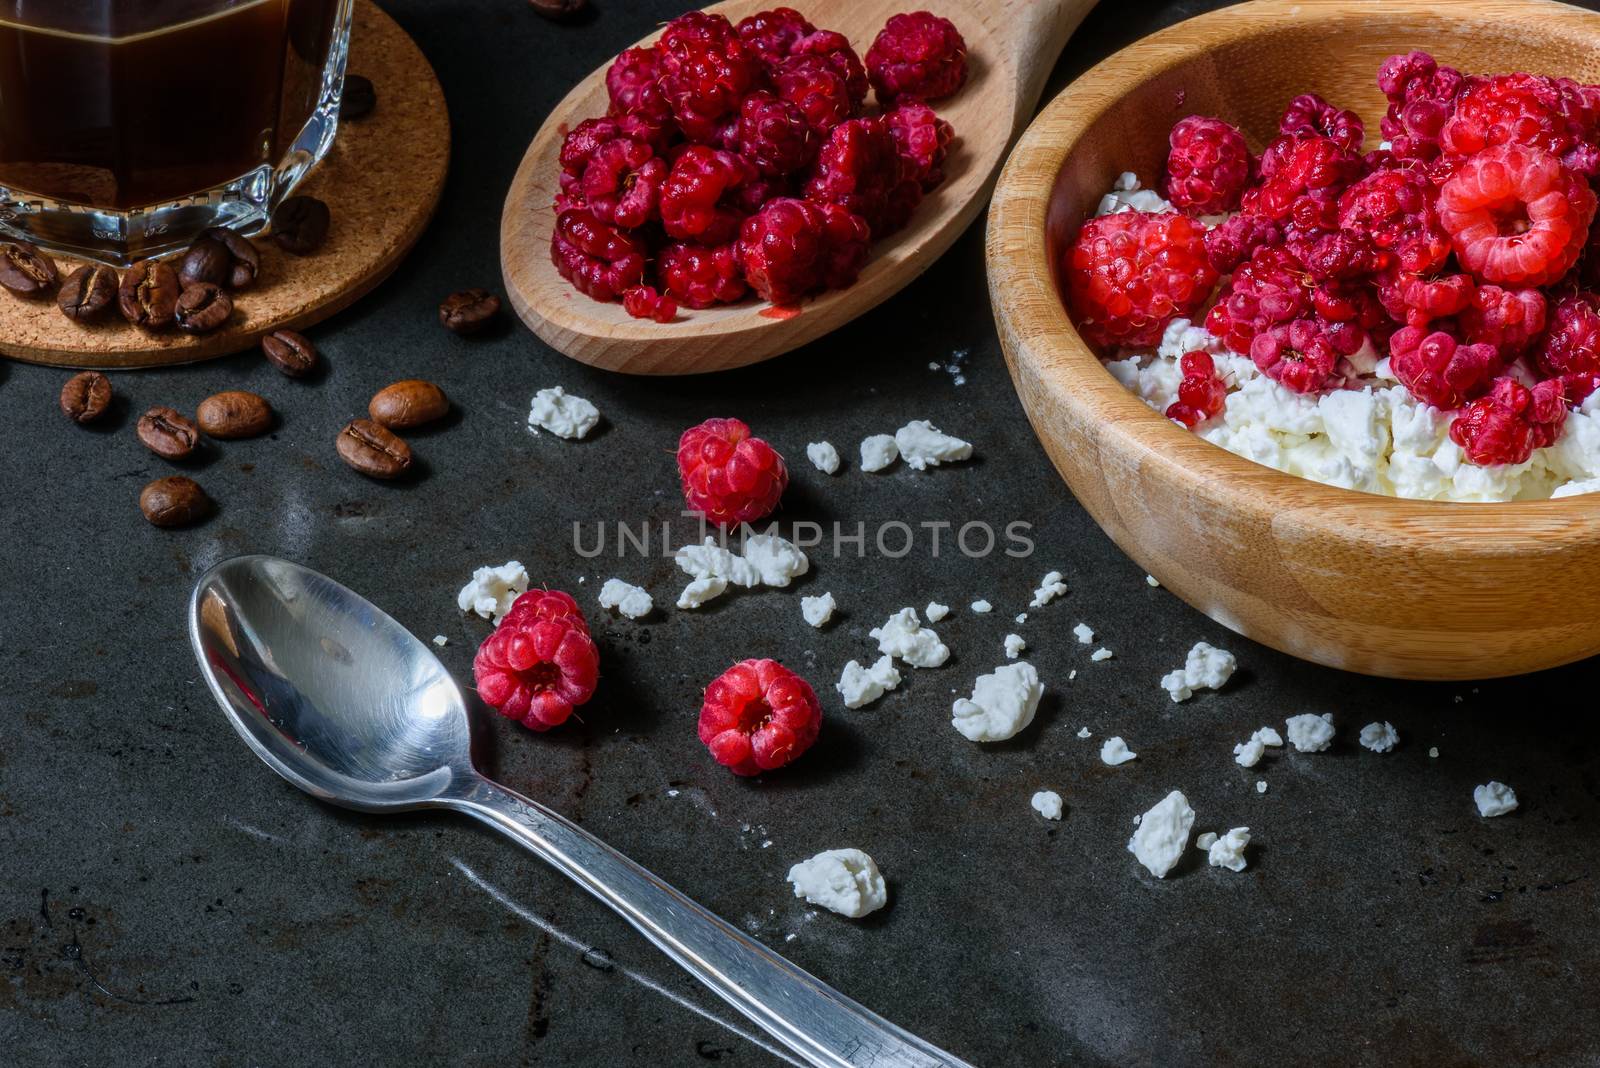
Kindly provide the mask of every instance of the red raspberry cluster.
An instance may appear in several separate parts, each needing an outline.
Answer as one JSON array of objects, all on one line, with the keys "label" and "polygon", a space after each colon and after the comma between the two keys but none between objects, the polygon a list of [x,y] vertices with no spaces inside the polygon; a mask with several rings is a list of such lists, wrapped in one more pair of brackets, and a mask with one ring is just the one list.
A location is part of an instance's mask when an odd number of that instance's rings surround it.
[{"label": "red raspberry cluster", "polygon": [[[635,317],[671,322],[680,306],[697,309],[738,301],[750,291],[773,303],[792,304],[811,293],[853,285],[867,258],[869,245],[904,226],[927,192],[939,184],[955,131],[926,103],[955,93],[967,79],[966,45],[953,23],[924,11],[892,16],[873,42],[865,66],[842,34],[814,26],[793,8],[775,8],[732,24],[722,15],[695,11],[668,22],[656,44],[622,52],[607,71],[608,115],[584,121],[567,134],[559,154],[561,171],[551,255],[559,274],[596,301],[619,301]],[[881,109],[869,114],[864,107],[870,83]]]},{"label": "red raspberry cluster", "polygon": [[[1084,337],[1107,348],[1154,345],[1173,318],[1204,316],[1210,334],[1287,388],[1309,394],[1345,387],[1385,354],[1396,378],[1421,402],[1458,413],[1450,434],[1477,465],[1519,463],[1558,436],[1567,411],[1600,385],[1600,293],[1600,232],[1594,183],[1600,179],[1600,87],[1530,74],[1464,75],[1419,52],[1386,59],[1377,80],[1389,106],[1380,128],[1387,145],[1364,154],[1360,117],[1309,93],[1290,102],[1271,141],[1254,157],[1241,131],[1218,119],[1192,115],[1174,126],[1162,186],[1176,213],[1123,212],[1086,221],[1063,260],[1067,302]],[[1168,414],[1190,427],[1221,410],[1221,382],[1192,354],[1184,358],[1184,389]]]}]

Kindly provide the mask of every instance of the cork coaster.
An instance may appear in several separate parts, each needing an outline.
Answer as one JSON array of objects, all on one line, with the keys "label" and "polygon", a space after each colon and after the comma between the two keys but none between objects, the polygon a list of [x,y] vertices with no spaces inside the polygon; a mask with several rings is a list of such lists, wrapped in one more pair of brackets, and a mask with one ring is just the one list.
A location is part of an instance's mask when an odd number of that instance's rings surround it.
[{"label": "cork coaster", "polygon": [[[52,300],[28,301],[0,292],[0,353],[23,361],[57,366],[105,369],[146,367],[199,361],[249,349],[273,329],[302,328],[326,319],[371,291],[395,268],[422,233],[441,196],[448,166],[450,130],[443,92],[428,62],[407,34],[370,0],[357,0],[348,70],[371,79],[377,91],[378,105],[366,118],[341,123],[333,148],[297,190],[328,203],[333,221],[325,245],[305,258],[283,252],[269,239],[258,239],[262,267],[255,286],[237,295],[237,306],[230,324],[208,335],[192,336],[173,331],[146,334],[113,315],[102,323],[84,327],[65,318]],[[79,265],[67,257],[56,257],[63,278]]]}]

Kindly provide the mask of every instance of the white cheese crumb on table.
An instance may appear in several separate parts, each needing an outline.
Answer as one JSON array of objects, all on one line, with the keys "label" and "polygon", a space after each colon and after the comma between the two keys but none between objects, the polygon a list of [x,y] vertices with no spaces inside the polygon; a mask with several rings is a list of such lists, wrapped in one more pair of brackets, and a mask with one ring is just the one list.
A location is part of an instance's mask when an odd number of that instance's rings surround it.
[{"label": "white cheese crumb on table", "polygon": [[1359,742],[1365,748],[1377,753],[1386,753],[1392,751],[1398,743],[1398,735],[1393,725],[1385,721],[1371,723],[1363,727],[1360,733]]},{"label": "white cheese crumb on table", "polygon": [[1158,588],[1162,585],[1153,575],[1147,574],[1145,577],[1146,584],[1152,588]]},{"label": "white cheese crumb on table", "polygon": [[1164,878],[1177,863],[1187,845],[1195,814],[1182,792],[1175,790],[1137,819],[1138,827],[1126,847],[1155,878]]},{"label": "white cheese crumb on table", "polygon": [[438,647],[445,647],[448,643],[448,638],[442,634],[433,636],[432,643]]},{"label": "white cheese crumb on table", "polygon": [[861,470],[872,473],[884,470],[894,463],[899,458],[899,450],[894,437],[886,434],[868,436],[860,445]]},{"label": "white cheese crumb on table", "polygon": [[835,474],[839,469],[841,461],[838,451],[829,441],[807,443],[806,453],[809,460],[817,470],[830,475]]},{"label": "white cheese crumb on table", "polygon": [[1073,632],[1078,642],[1085,645],[1092,644],[1095,637],[1095,633],[1092,628],[1081,622],[1074,626]]},{"label": "white cheese crumb on table", "polygon": [[1028,612],[1023,612],[1015,616],[1014,619],[1015,623],[1019,625],[1026,623],[1028,616]]},{"label": "white cheese crumb on table", "polygon": [[1068,588],[1064,582],[1062,573],[1058,571],[1050,571],[1042,579],[1039,586],[1035,591],[1028,607],[1032,609],[1042,608],[1058,597],[1068,593]]},{"label": "white cheese crumb on table", "polygon": [[1238,664],[1233,654],[1199,641],[1189,651],[1183,668],[1174,670],[1161,678],[1160,684],[1175,704],[1191,698],[1196,689],[1220,689],[1230,679]]},{"label": "white cheese crumb on table", "polygon": [[528,573],[520,562],[513,560],[497,567],[487,566],[476,568],[471,579],[458,593],[458,607],[463,611],[470,611],[497,624],[510,610],[517,597],[527,590],[529,583]]},{"label": "white cheese crumb on table", "polygon": [[887,619],[883,625],[869,631],[869,635],[878,641],[879,652],[903,660],[914,667],[923,668],[939,667],[947,660],[950,652],[934,630],[922,626],[915,608],[905,607]]},{"label": "white cheese crumb on table", "polygon": [[1437,747],[1429,747],[1428,756],[1432,759],[1436,759],[1439,755],[1439,751]]},{"label": "white cheese crumb on table", "polygon": [[677,607],[684,610],[699,607],[723,593],[729,585],[751,588],[761,585],[786,588],[794,578],[809,571],[809,559],[796,545],[776,535],[757,534],[745,539],[743,555],[735,553],[708,536],[703,543],[686,545],[678,549],[674,557],[675,563],[692,580],[679,597]]},{"label": "white cheese crumb on table", "polygon": [[1303,753],[1322,752],[1330,748],[1335,733],[1330,712],[1320,715],[1307,713],[1291,717],[1286,721],[1288,742],[1298,751]]},{"label": "white cheese crumb on table", "polygon": [[787,878],[793,886],[795,896],[850,918],[860,918],[884,906],[887,901],[885,882],[875,862],[869,855],[858,849],[845,848],[824,851],[792,867]]},{"label": "white cheese crumb on table", "polygon": [[970,459],[973,449],[970,442],[945,434],[926,420],[915,420],[898,429],[893,437],[900,456],[914,470],[922,471],[931,466]]},{"label": "white cheese crumb on table", "polygon": [[1077,737],[1081,739],[1087,739],[1092,737],[1092,732],[1086,727],[1081,727],[1077,733]]},{"label": "white cheese crumb on table", "polygon": [[1090,655],[1091,661],[1098,662],[1104,661],[1112,658],[1114,654],[1109,648],[1100,648]]},{"label": "white cheese crumb on table", "polygon": [[1498,781],[1491,781],[1487,784],[1476,786],[1473,794],[1480,816],[1487,818],[1501,816],[1518,808],[1518,801],[1512,788]]},{"label": "white cheese crumb on table", "polygon": [[1237,827],[1220,836],[1210,832],[1200,835],[1196,840],[1196,847],[1208,852],[1208,863],[1213,866],[1222,867],[1235,872],[1243,871],[1248,864],[1243,854],[1250,840],[1249,827]]},{"label": "white cheese crumb on table", "polygon": [[992,611],[992,606],[990,602],[986,600],[980,599],[971,603],[970,608],[971,611],[978,614],[986,614]]},{"label": "white cheese crumb on table", "polygon": [[815,628],[821,628],[830,621],[837,606],[831,591],[818,596],[803,596],[801,602],[802,615],[806,623]]},{"label": "white cheese crumb on table", "polygon": [[649,614],[653,608],[653,598],[644,588],[626,582],[618,578],[610,578],[603,585],[598,597],[599,604],[605,609],[613,609],[629,619],[639,619]]},{"label": "white cheese crumb on table", "polygon": [[836,686],[847,708],[856,709],[871,703],[898,686],[902,677],[894,665],[892,656],[883,655],[868,668],[853,659],[847,663]]},{"label": "white cheese crumb on table", "polygon": [[1026,641],[1017,634],[1007,634],[1004,640],[1004,648],[1006,656],[1010,659],[1017,659],[1026,648]]},{"label": "white cheese crumb on table", "polygon": [[1137,754],[1129,749],[1123,739],[1119,736],[1113,736],[1105,741],[1102,746],[1100,756],[1103,763],[1110,766],[1117,766],[1136,759]]},{"label": "white cheese crumb on table", "polygon": [[929,602],[925,609],[924,613],[928,622],[936,622],[943,619],[950,613],[950,606],[935,602]]},{"label": "white cheese crumb on table", "polygon": [[1259,763],[1268,747],[1282,747],[1283,740],[1276,730],[1270,727],[1263,727],[1254,732],[1248,741],[1234,746],[1235,761],[1240,767],[1250,768]]},{"label": "white cheese crumb on table", "polygon": [[1054,791],[1048,790],[1042,790],[1033,794],[1031,801],[1032,808],[1042,817],[1048,820],[1061,820],[1063,811],[1063,801],[1060,795]]},{"label": "white cheese crumb on table", "polygon": [[1258,780],[1256,784],[1256,789],[1259,794],[1263,794],[1267,792],[1268,788],[1268,783],[1264,780]]},{"label": "white cheese crumb on table", "polygon": [[1043,690],[1035,668],[1025,660],[995,667],[993,673],[980,676],[976,681],[970,698],[959,698],[952,704],[952,726],[965,737],[974,742],[1002,741],[1013,737],[1032,722]]},{"label": "white cheese crumb on table", "polygon": [[574,440],[587,436],[599,422],[599,410],[585,398],[568,395],[560,386],[538,390],[532,401],[527,423],[534,433],[545,430],[565,439]]}]

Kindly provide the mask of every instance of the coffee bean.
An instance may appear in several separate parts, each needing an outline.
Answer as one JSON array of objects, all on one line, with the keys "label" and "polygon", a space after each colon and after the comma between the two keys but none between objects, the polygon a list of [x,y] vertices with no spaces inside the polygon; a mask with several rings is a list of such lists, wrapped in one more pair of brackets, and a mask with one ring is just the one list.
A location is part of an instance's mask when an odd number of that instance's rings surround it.
[{"label": "coffee bean", "polygon": [[136,431],[139,440],[154,453],[169,460],[181,460],[193,453],[200,440],[199,430],[191,420],[170,407],[158,406],[149,409],[138,421]]},{"label": "coffee bean", "polygon": [[409,429],[440,419],[448,413],[450,404],[442,389],[432,382],[414,379],[395,382],[376,393],[369,403],[369,413],[373,421],[391,430]]},{"label": "coffee bean", "polygon": [[43,297],[54,291],[59,281],[59,275],[54,262],[31,243],[20,241],[0,244],[0,285],[18,295],[33,298]]},{"label": "coffee bean", "polygon": [[379,424],[366,419],[355,419],[339,432],[335,448],[348,466],[360,473],[376,479],[394,479],[403,474],[411,465],[412,455],[409,446],[400,438]]},{"label": "coffee bean", "polygon": [[587,0],[529,0],[531,6],[535,12],[553,21],[566,21],[574,19],[585,13],[588,7]]},{"label": "coffee bean", "polygon": [[494,320],[501,306],[500,298],[481,288],[473,288],[452,294],[441,303],[439,309],[440,322],[447,328],[459,335],[470,335],[480,332]]},{"label": "coffee bean", "polygon": [[84,371],[70,378],[64,385],[60,393],[59,402],[62,412],[77,423],[86,424],[95,421],[106,412],[114,394],[109,380],[102,372]]},{"label": "coffee bean", "polygon": [[307,255],[320,247],[326,238],[330,221],[329,211],[324,201],[308,196],[293,196],[282,202],[272,214],[271,222],[274,241],[284,250],[297,255]]},{"label": "coffee bean", "polygon": [[267,432],[272,426],[273,414],[269,403],[259,395],[246,391],[227,391],[205,398],[197,408],[196,417],[200,429],[213,438],[224,439],[238,439],[254,437]]},{"label": "coffee bean", "polygon": [[218,242],[226,249],[230,257],[229,273],[225,283],[228,288],[235,291],[246,289],[253,285],[259,273],[260,265],[259,251],[249,238],[226,227],[214,227],[203,232],[202,237]]},{"label": "coffee bean", "polygon": [[224,245],[210,238],[202,236],[192,244],[181,259],[178,274],[181,285],[186,287],[194,284],[205,283],[220,286],[226,283],[230,273],[232,257]]},{"label": "coffee bean", "polygon": [[217,285],[209,283],[199,283],[186,286],[182,291],[175,306],[175,317],[178,327],[185,332],[193,334],[209,333],[226,323],[233,313],[233,303],[231,297]]},{"label": "coffee bean", "polygon": [[364,118],[374,110],[377,102],[375,89],[370,79],[360,75],[346,73],[344,80],[344,85],[341,100],[340,119],[358,120]]},{"label": "coffee bean", "polygon": [[180,290],[177,275],[169,265],[156,260],[144,260],[134,264],[123,273],[118,292],[118,302],[121,313],[130,323],[148,330],[160,330],[172,325]]},{"label": "coffee bean", "polygon": [[291,378],[305,377],[315,371],[319,362],[318,350],[309,339],[295,331],[285,329],[276,331],[264,337],[261,344],[266,357],[280,372]]},{"label": "coffee bean", "polygon": [[204,517],[211,510],[211,501],[197,482],[185,476],[168,476],[151,482],[144,487],[140,494],[139,502],[142,513],[149,522],[159,527],[176,527],[190,524]]},{"label": "coffee bean", "polygon": [[72,272],[62,285],[57,295],[57,306],[65,316],[76,322],[90,322],[103,318],[115,299],[118,287],[118,278],[114,271],[104,265],[85,265]]}]

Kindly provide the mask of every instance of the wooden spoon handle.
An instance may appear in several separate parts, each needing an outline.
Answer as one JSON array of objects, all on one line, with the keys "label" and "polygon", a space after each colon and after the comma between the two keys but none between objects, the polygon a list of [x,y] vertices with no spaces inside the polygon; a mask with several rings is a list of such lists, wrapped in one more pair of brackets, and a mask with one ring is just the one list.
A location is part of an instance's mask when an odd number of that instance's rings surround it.
[{"label": "wooden spoon handle", "polygon": [[1099,0],[999,0],[1000,16],[1013,43],[1018,92],[1018,112],[1013,117],[1013,130],[1018,132],[1031,116],[1048,78],[1068,39]]}]

